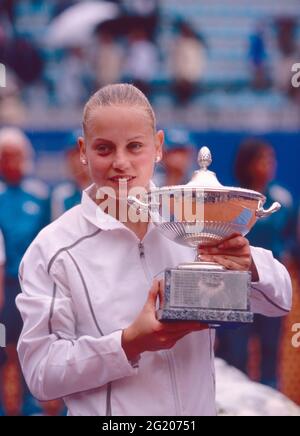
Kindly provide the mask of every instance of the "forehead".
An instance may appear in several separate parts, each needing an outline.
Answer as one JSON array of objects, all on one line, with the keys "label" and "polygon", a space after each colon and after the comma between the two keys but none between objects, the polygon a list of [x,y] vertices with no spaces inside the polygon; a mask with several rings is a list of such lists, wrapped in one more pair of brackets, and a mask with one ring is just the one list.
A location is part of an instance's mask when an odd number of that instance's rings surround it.
[{"label": "forehead", "polygon": [[132,138],[139,136],[148,136],[149,134],[153,134],[153,124],[150,116],[144,107],[136,107],[121,105],[123,106],[117,106],[99,107],[92,110],[89,115],[86,127],[86,134],[91,139],[96,136],[100,136],[103,138],[112,140],[121,136],[125,139]]},{"label": "forehead", "polygon": [[0,156],[7,156],[5,157],[14,156],[22,156],[22,157],[26,155],[25,149],[20,144],[11,142],[11,143],[4,144],[0,146]]},{"label": "forehead", "polygon": [[275,152],[271,147],[267,146],[261,150],[260,151],[258,155],[258,158],[275,158]]}]

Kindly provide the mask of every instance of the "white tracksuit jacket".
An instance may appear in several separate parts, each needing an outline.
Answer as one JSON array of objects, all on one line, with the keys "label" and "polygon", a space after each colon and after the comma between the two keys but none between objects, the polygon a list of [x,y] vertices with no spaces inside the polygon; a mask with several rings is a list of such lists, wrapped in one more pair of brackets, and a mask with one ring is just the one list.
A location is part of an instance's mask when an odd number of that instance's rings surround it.
[{"label": "white tracksuit jacket", "polygon": [[[175,267],[181,262],[194,259],[194,251],[167,240],[151,223],[142,244],[136,235],[119,222],[103,213],[90,198],[88,189],[83,195],[82,204],[69,211],[41,232],[26,253],[20,267],[20,280],[23,292],[17,297],[17,305],[22,315],[24,326],[18,345],[19,357],[27,383],[34,396],[41,400],[49,400],[63,397],[71,416],[86,415],[158,416],[189,415],[215,415],[214,330],[192,333],[181,340],[169,351],[147,352],[143,353],[138,367],[129,363],[121,346],[122,329],[126,328],[137,316],[144,306],[154,277],[168,267]],[[254,312],[272,316],[284,316],[291,308],[291,284],[289,276],[284,267],[275,260],[270,252],[253,247],[252,253],[259,272],[260,282],[252,285],[252,308]]]}]

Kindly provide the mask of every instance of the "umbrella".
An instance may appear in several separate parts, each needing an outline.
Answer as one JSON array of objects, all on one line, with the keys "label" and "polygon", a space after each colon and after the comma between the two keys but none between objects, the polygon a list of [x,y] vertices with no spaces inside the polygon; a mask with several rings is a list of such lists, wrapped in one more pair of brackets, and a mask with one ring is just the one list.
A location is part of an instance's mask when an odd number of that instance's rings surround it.
[{"label": "umbrella", "polygon": [[89,43],[96,26],[100,23],[115,18],[119,15],[119,7],[110,2],[89,1],[87,2],[82,2],[68,8],[58,16],[50,23],[46,36],[45,44],[51,47],[59,48],[84,46]]}]

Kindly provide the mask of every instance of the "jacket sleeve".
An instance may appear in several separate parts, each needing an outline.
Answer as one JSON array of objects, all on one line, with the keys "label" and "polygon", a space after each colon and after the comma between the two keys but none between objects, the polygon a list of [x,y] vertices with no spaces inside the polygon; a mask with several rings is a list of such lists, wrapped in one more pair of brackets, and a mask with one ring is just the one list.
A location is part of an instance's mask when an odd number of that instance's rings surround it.
[{"label": "jacket sleeve", "polygon": [[114,332],[106,336],[98,337],[85,336],[77,337],[76,332],[76,322],[70,290],[59,284],[48,274],[43,257],[42,251],[37,244],[33,243],[26,254],[20,268],[20,280],[22,292],[17,298],[17,306],[20,312],[24,323],[18,346],[18,352],[21,365],[26,381],[33,395],[41,401],[46,401],[101,387],[114,380],[129,376],[135,375],[137,371],[128,361],[121,345],[122,331]]},{"label": "jacket sleeve", "polygon": [[286,315],[290,312],[292,304],[292,286],[289,274],[285,267],[274,258],[271,252],[260,248],[251,247],[252,256],[258,271],[259,278],[259,282],[251,284],[251,308],[254,313],[256,313],[271,317],[278,317]]}]

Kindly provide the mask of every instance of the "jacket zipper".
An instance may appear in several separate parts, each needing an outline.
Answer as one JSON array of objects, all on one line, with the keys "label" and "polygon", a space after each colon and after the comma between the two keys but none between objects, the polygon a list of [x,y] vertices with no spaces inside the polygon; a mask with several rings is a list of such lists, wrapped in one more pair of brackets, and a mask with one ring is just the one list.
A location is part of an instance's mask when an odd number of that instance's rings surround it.
[{"label": "jacket zipper", "polygon": [[177,382],[175,372],[175,365],[173,357],[171,353],[173,353],[171,351],[167,351],[165,352],[167,359],[170,372],[171,383],[173,394],[175,406],[175,416],[180,416],[182,415],[181,410],[179,396]]},{"label": "jacket zipper", "polygon": [[139,252],[142,265],[144,272],[145,275],[150,284],[152,284],[152,279],[147,263],[145,255],[144,243],[140,242],[138,248],[139,246]]},{"label": "jacket zipper", "polygon": [[107,386],[106,403],[106,416],[112,416],[111,399],[112,384],[110,381]]},{"label": "jacket zipper", "polygon": [[[166,352],[165,355],[166,355],[169,369],[172,389],[174,399],[176,416],[181,416],[180,410],[181,410],[179,397],[177,384],[175,372],[175,364],[171,352]],[[152,283],[151,280],[149,269],[146,261],[144,245],[141,241],[139,244],[139,250],[141,262],[144,270],[144,272],[148,280]]]}]

